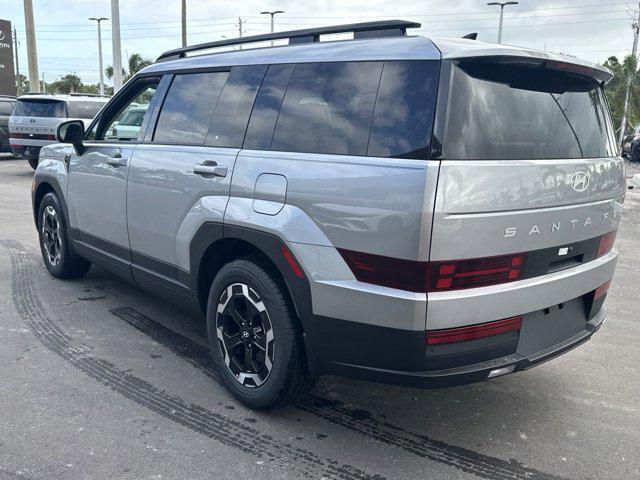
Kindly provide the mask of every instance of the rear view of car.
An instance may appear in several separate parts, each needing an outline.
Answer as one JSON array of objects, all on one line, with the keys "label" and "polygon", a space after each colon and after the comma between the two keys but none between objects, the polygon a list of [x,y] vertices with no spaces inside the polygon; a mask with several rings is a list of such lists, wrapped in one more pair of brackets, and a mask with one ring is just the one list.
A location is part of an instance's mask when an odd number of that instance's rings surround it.
[{"label": "rear view of car", "polygon": [[18,98],[16,104],[9,121],[9,129],[11,149],[14,155],[27,159],[31,167],[35,169],[38,164],[38,158],[41,147],[56,142],[56,128],[59,123],[68,119],[81,119],[88,124],[106,102],[108,98],[85,95],[63,95],[29,94]]}]

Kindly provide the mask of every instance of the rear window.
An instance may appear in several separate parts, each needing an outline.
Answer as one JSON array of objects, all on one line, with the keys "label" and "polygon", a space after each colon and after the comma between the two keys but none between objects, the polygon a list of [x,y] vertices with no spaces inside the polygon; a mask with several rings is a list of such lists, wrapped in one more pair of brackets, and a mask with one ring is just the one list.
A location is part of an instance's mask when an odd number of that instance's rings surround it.
[{"label": "rear window", "polygon": [[102,107],[106,102],[90,101],[68,101],[67,106],[68,114],[69,118],[92,119],[99,112]]},{"label": "rear window", "polygon": [[473,62],[459,62],[454,68],[448,111],[443,142],[443,157],[447,159],[471,159],[484,160],[583,158],[605,157],[614,155],[609,116],[602,90],[597,84],[565,73],[540,68]]},{"label": "rear window", "polygon": [[19,99],[16,104],[13,112],[13,116],[43,117],[60,118],[67,118],[66,109],[64,101],[55,100],[35,99],[31,100],[27,99]]}]

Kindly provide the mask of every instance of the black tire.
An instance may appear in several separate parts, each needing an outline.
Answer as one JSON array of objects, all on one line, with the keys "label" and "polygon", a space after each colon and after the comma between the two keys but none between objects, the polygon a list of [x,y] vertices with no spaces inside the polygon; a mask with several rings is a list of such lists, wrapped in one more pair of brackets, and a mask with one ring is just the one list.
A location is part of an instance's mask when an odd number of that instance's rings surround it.
[{"label": "black tire", "polygon": [[39,159],[37,158],[31,158],[27,159],[30,166],[34,171],[36,170],[39,162]]},{"label": "black tire", "polygon": [[636,162],[640,161],[640,142],[636,141],[632,143],[629,157],[631,162]]},{"label": "black tire", "polygon": [[[38,208],[37,225],[42,256],[47,269],[54,277],[64,279],[78,278],[87,273],[91,266],[90,262],[78,256],[71,251],[66,221],[61,203],[55,193],[50,192],[44,196]],[[51,218],[51,211],[54,211],[55,221]],[[52,240],[55,236],[58,240],[57,245],[53,246],[56,242]]]},{"label": "black tire", "polygon": [[[313,385],[314,379],[310,377],[306,363],[301,332],[290,309],[283,290],[278,283],[259,262],[251,258],[242,258],[226,264],[217,274],[210,289],[207,311],[207,327],[209,342],[213,359],[226,387],[241,402],[252,409],[267,410],[293,403],[303,396]],[[264,376],[267,367],[255,368],[255,364],[259,365],[263,348],[254,344],[253,348],[245,346],[251,341],[244,341],[228,351],[217,336],[222,335],[227,339],[234,337],[243,338],[244,332],[237,319],[233,320],[234,315],[228,315],[226,307],[223,314],[218,314],[219,303],[239,311],[235,302],[245,303],[245,315],[253,320],[246,328],[255,339],[265,339],[263,365],[270,351],[272,358],[270,371]],[[251,367],[235,373],[233,369],[241,366],[226,360],[234,356],[233,352],[240,352],[236,356],[242,357],[248,349],[257,362],[250,361]],[[246,285],[250,298],[247,302],[241,285]],[[236,324],[238,329],[237,335],[227,336]],[[273,334],[271,344],[268,340],[269,325]],[[245,375],[253,375],[256,379],[251,378],[241,379]],[[255,305],[264,306],[264,311]],[[235,293],[229,297],[230,291]],[[253,309],[257,312],[252,315]]]}]

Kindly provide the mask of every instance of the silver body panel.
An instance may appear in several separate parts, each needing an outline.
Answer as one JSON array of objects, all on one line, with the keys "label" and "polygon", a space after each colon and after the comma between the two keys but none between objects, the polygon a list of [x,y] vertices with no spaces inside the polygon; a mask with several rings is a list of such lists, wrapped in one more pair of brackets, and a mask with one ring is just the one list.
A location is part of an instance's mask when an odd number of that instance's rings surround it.
[{"label": "silver body panel", "polygon": [[116,245],[123,248],[129,248],[126,201],[127,195],[127,180],[128,164],[120,166],[112,166],[107,163],[108,159],[119,156],[128,163],[132,157],[134,145],[95,142],[86,144],[86,149],[81,156],[77,155],[73,148],[69,148],[69,177],[67,188],[69,211],[69,222],[72,227]]},{"label": "silver body panel", "polygon": [[[126,196],[130,246],[131,250],[185,269],[189,269],[185,257],[188,253],[188,243],[203,221],[221,221],[224,208],[216,214],[216,210],[227,204],[237,149],[142,144],[136,147],[129,169],[129,176]],[[220,166],[228,167],[228,176],[204,178],[194,173],[194,166],[205,162],[215,162]],[[220,205],[206,209],[207,216],[199,215],[203,210],[203,205]]]},{"label": "silver body panel", "polygon": [[[70,226],[140,255],[188,275],[193,273],[192,242],[205,222],[243,228],[275,236],[289,248],[308,279],[312,314],[356,325],[418,334],[420,347],[424,347],[424,331],[472,325],[527,314],[577,299],[612,279],[617,257],[615,250],[595,260],[558,271],[503,284],[448,292],[417,293],[358,281],[340,253],[340,249],[417,262],[469,259],[554,248],[598,237],[618,227],[624,199],[624,162],[619,158],[478,161],[420,160],[286,152],[109,141],[86,143],[87,150],[79,158],[70,146],[44,147],[36,176],[58,177],[68,206]],[[602,70],[599,66],[542,52],[465,40],[430,40],[419,37],[399,37],[260,48],[198,56],[151,65],[142,74],[242,65],[341,61],[450,59],[481,55],[509,55],[567,61]],[[226,175],[205,175],[194,172],[194,167],[208,163],[225,168]],[[127,163],[115,168],[106,161],[118,153]],[[577,174],[588,177],[588,186],[575,181]],[[70,155],[68,172],[64,165],[64,155]]]}]

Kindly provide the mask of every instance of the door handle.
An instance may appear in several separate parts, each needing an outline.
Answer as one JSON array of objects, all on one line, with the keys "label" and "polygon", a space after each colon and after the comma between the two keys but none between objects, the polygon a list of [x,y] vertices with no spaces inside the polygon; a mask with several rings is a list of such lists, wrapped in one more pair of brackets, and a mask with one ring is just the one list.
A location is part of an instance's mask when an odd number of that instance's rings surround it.
[{"label": "door handle", "polygon": [[195,174],[204,176],[211,175],[219,177],[226,177],[228,172],[228,166],[220,166],[213,162],[208,162],[204,164],[195,165],[193,169]]},{"label": "door handle", "polygon": [[116,153],[111,157],[107,157],[106,162],[108,165],[116,167],[125,166],[127,165],[127,159],[121,156],[123,155]]}]

